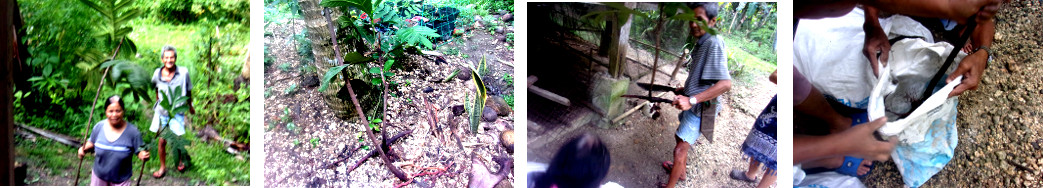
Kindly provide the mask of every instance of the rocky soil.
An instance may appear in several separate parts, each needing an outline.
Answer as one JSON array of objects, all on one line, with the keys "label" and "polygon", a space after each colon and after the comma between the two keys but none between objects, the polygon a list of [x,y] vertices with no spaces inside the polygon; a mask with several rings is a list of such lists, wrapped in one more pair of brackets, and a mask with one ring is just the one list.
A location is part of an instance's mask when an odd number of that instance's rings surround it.
[{"label": "rocky soil", "polygon": [[[392,69],[395,74],[391,79],[401,84],[389,91],[385,126],[380,130],[389,137],[402,132],[412,131],[398,141],[391,143],[389,155],[394,155],[393,164],[411,177],[411,182],[403,182],[393,176],[379,157],[370,158],[349,173],[350,168],[374,147],[353,150],[363,145],[370,145],[371,141],[364,136],[366,126],[357,119],[345,120],[337,118],[322,99],[322,93],[317,91],[314,75],[302,68],[292,36],[302,32],[303,20],[293,20],[288,23],[268,26],[269,35],[265,36],[265,44],[275,58],[275,64],[265,68],[265,126],[265,184],[270,187],[388,187],[396,186],[417,187],[466,187],[472,176],[472,170],[488,166],[487,170],[493,172],[504,170],[514,172],[511,168],[505,169],[494,161],[495,157],[513,158],[510,150],[500,144],[500,133],[513,129],[513,111],[501,116],[494,116],[493,121],[481,123],[477,133],[472,133],[464,116],[454,116],[451,107],[464,104],[467,95],[473,95],[472,81],[453,79],[448,82],[440,82],[456,69],[476,64],[485,53],[491,74],[483,77],[494,92],[489,97],[496,97],[513,92],[513,86],[500,79],[505,74],[513,74],[513,53],[508,44],[486,31],[476,29],[448,42],[435,45],[460,48],[460,55],[445,55],[446,63],[437,63],[430,56],[413,56],[413,63],[404,64],[402,69]],[[514,173],[509,173],[499,187],[510,187],[514,179]],[[428,122],[428,109],[434,110],[438,119],[434,126]],[[285,63],[292,65],[289,69],[277,68]],[[472,166],[472,156],[480,165]],[[471,54],[466,59],[461,54]],[[429,94],[423,90],[433,90]],[[452,135],[459,135],[455,140]]]}]

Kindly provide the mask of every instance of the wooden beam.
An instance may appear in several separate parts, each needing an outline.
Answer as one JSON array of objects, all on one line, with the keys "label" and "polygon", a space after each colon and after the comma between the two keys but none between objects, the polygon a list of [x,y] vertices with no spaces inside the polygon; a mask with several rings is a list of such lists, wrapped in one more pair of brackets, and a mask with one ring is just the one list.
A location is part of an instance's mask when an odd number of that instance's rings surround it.
[{"label": "wooden beam", "polygon": [[78,139],[72,137],[52,132],[38,128],[16,123],[18,127],[29,131],[39,135],[56,141],[63,144],[71,146],[77,148],[83,144],[76,140]]},{"label": "wooden beam", "polygon": [[565,106],[570,106],[571,104],[570,100],[566,98],[549,91],[543,89],[533,85],[528,87],[527,87],[529,92],[533,93],[540,96],[555,102]]}]

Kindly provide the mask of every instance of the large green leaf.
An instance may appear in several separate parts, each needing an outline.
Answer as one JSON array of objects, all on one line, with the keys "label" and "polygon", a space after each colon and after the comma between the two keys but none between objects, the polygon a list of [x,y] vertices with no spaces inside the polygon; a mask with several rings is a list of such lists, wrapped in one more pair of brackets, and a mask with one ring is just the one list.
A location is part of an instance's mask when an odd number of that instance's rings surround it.
[{"label": "large green leaf", "polygon": [[410,46],[416,46],[418,42],[428,49],[432,48],[433,44],[430,38],[440,37],[436,30],[430,28],[425,26],[414,26],[403,29],[397,30],[396,33],[397,40],[406,44]]},{"label": "large green leaf", "polygon": [[486,98],[487,100],[487,91],[483,81],[480,75],[479,76],[476,69],[471,71],[473,83],[475,84],[476,92],[475,96],[470,104],[470,110],[468,116],[469,116],[470,126],[472,134],[477,133],[478,126],[481,120],[481,116],[484,109]]},{"label": "large green leaf", "polygon": [[367,57],[358,52],[349,52],[344,56],[344,60],[346,63],[355,64],[369,62],[369,61],[373,61],[374,59],[370,57]]},{"label": "large green leaf", "polygon": [[330,68],[323,77],[323,78],[320,83],[320,87],[317,91],[323,92],[325,91],[329,84],[332,79],[342,71],[345,67],[350,66],[347,64],[343,65],[342,65]]}]

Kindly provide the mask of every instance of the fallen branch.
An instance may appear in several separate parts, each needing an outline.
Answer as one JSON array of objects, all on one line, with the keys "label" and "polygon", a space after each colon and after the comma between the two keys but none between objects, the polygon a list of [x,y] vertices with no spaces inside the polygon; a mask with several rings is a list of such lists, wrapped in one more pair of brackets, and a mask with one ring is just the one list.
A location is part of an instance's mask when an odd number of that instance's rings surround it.
[{"label": "fallen branch", "polygon": [[397,184],[394,188],[400,188],[407,185],[411,184],[416,177],[418,177],[428,175],[439,175],[447,171],[445,167],[428,167],[421,169],[424,170],[436,170],[434,171],[425,171],[417,174],[413,176],[408,181],[401,184]]},{"label": "fallen branch", "polygon": [[[357,161],[355,165],[345,172],[345,174],[349,174],[355,169],[363,163],[369,158],[377,154],[377,150],[378,151],[385,146],[377,146],[367,154],[361,159]],[[391,143],[396,141],[400,138],[412,132],[412,130],[407,130],[407,131],[399,133],[384,141],[386,142],[383,143]],[[406,178],[402,178],[404,182],[405,181],[409,178],[407,176]],[[387,163],[387,165],[392,165],[391,163]],[[387,144],[388,147],[391,144]],[[337,164],[335,163],[333,164],[329,164],[332,165]],[[386,156],[382,156],[385,157],[386,160]],[[403,176],[405,175],[404,173]]]},{"label": "fallen branch", "polygon": [[440,143],[444,143],[445,141],[443,132],[440,126],[437,125],[438,120],[436,114],[437,116],[437,108],[426,98],[428,97],[421,96],[424,103],[427,114],[427,118],[429,125],[434,126],[435,130],[436,137],[438,137],[440,141]]},{"label": "fallen branch", "polygon": [[75,140],[71,137],[51,132],[41,129],[33,127],[18,123],[14,123],[21,128],[29,131],[44,137],[49,138],[63,144],[78,148],[83,144]]}]

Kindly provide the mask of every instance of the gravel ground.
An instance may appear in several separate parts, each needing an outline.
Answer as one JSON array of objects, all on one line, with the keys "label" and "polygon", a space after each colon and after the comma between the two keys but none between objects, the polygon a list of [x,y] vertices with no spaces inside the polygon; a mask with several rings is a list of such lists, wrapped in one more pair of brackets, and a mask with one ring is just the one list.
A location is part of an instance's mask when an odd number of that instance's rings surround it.
[{"label": "gravel ground", "polygon": [[[265,41],[276,59],[274,65],[265,68],[265,115],[265,151],[267,155],[265,162],[265,184],[269,187],[390,187],[405,183],[392,176],[379,157],[370,158],[349,174],[345,172],[369,150],[361,149],[349,155],[351,150],[363,144],[369,145],[368,137],[363,143],[359,141],[359,135],[364,135],[366,126],[355,120],[348,121],[337,118],[321,98],[322,94],[314,86],[310,87],[302,83],[313,75],[303,73],[299,67],[296,47],[291,36],[302,31],[303,20],[294,20],[287,24],[269,26],[270,36],[266,36]],[[452,80],[446,83],[435,83],[446,77],[456,68],[469,63],[459,56],[446,56],[447,63],[437,64],[427,58],[416,56],[413,63],[402,63],[405,68],[392,70],[397,74],[392,78],[399,83],[411,83],[399,86],[396,97],[388,97],[386,125],[380,130],[389,136],[409,130],[413,132],[391,145],[389,155],[396,156],[393,164],[411,177],[416,176],[407,187],[465,187],[472,176],[471,155],[475,157],[491,171],[496,172],[503,168],[492,161],[493,157],[512,157],[499,143],[500,132],[513,128],[513,113],[499,117],[493,122],[483,122],[476,135],[469,132],[464,117],[455,117],[457,124],[449,124],[450,106],[465,104],[465,95],[474,92],[469,81]],[[513,54],[502,41],[497,41],[487,32],[472,32],[474,36],[454,39],[460,41],[446,46],[476,46],[480,53],[489,54],[490,74],[486,79],[492,82],[503,74],[513,72],[513,68],[492,59],[513,62]],[[428,99],[437,110],[438,126],[443,127],[443,132],[438,132],[427,120],[424,98]],[[463,148],[458,147],[457,142],[450,138],[449,127],[456,127]],[[500,183],[500,187],[510,187],[515,178],[512,172]],[[282,119],[288,111],[290,120],[297,126],[292,131]],[[420,172],[434,172],[430,169],[445,169],[443,174],[417,176]],[[283,63],[292,63],[293,68],[283,70],[276,67]],[[501,84],[499,90],[512,91],[511,86]],[[421,93],[426,87],[432,87],[433,93]],[[343,155],[350,156],[343,162],[335,163]],[[330,168],[321,168],[329,164],[335,164]],[[446,135],[445,140],[435,135]]]},{"label": "gravel ground", "polygon": [[[967,92],[960,96],[958,123],[959,141],[954,159],[939,173],[925,183],[924,187],[1043,187],[1043,175],[1040,170],[1043,165],[1043,153],[1040,149],[1043,144],[1043,138],[1039,135],[1043,128],[1041,122],[1043,107],[1043,83],[1037,82],[1043,79],[1043,55],[1043,37],[1040,32],[1043,28],[1043,7],[1040,1],[1014,1],[1003,6],[997,20],[995,40],[993,44],[994,60],[986,70],[983,80],[976,91]],[[864,181],[869,187],[899,187],[904,186],[892,160],[884,163],[880,163]]]}]

